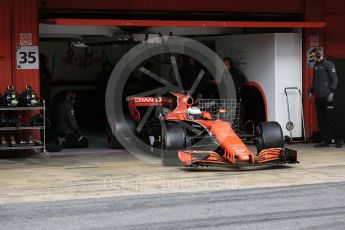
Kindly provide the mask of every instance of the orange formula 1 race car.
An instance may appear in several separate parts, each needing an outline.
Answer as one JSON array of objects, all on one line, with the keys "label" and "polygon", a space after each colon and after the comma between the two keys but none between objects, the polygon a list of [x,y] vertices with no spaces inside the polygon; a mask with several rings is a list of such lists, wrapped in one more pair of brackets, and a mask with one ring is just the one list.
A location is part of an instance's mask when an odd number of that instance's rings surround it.
[{"label": "orange formula 1 race car", "polygon": [[256,129],[256,134],[255,141],[257,149],[257,154],[251,152],[238,136],[234,130],[231,124],[235,117],[232,112],[236,111],[237,104],[232,102],[237,100],[213,99],[202,99],[195,102],[191,96],[179,93],[170,93],[166,95],[158,97],[134,97],[128,98],[129,109],[131,117],[136,121],[140,122],[142,118],[140,112],[145,107],[155,106],[158,111],[155,116],[157,124],[151,123],[147,136],[151,136],[154,141],[150,143],[155,146],[161,146],[161,157],[163,165],[178,165],[182,163],[184,166],[191,167],[221,165],[253,165],[275,164],[273,165],[298,163],[297,158],[297,152],[288,148],[284,148],[284,142],[282,130],[280,126],[277,122],[264,122],[259,124]]}]

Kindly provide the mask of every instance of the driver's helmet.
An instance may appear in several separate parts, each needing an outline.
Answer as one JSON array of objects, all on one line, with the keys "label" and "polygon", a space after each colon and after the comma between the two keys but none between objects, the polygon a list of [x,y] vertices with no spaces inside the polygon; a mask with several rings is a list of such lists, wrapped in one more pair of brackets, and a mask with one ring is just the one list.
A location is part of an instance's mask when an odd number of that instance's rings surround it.
[{"label": "driver's helmet", "polygon": [[25,91],[20,95],[20,104],[23,106],[36,106],[38,104],[38,100],[37,96],[35,92],[30,85],[28,85],[25,87]]},{"label": "driver's helmet", "polygon": [[18,96],[14,89],[15,88],[11,85],[10,85],[6,87],[8,88],[7,89],[4,94],[2,98],[4,106],[9,107],[14,107],[18,105]]},{"label": "driver's helmet", "polygon": [[202,119],[202,113],[199,107],[191,107],[187,109],[187,115],[188,119],[195,120]]}]

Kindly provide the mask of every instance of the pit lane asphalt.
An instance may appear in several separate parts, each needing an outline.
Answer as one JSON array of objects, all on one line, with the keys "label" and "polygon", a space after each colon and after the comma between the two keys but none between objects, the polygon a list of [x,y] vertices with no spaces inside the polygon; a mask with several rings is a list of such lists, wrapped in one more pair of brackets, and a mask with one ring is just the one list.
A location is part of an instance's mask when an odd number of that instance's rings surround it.
[{"label": "pit lane asphalt", "polygon": [[295,144],[288,147],[298,150],[298,157],[301,164],[279,167],[216,168],[203,168],[189,169],[181,167],[165,167],[161,165],[159,157],[139,155],[133,155],[123,150],[99,149],[86,149],[80,152],[74,150],[55,153],[48,159],[43,159],[39,156],[30,156],[26,158],[21,157],[0,159],[0,204],[13,203],[84,199],[120,196],[157,194],[184,192],[204,192],[271,187],[324,183],[331,182],[345,182],[345,147],[339,149],[332,147],[320,149],[313,148],[311,144]]},{"label": "pit lane asphalt", "polygon": [[0,229],[7,229],[135,229],[276,229],[345,229],[345,182],[308,185],[223,191],[209,192],[179,193],[152,195],[126,196],[107,198],[58,201],[16,204],[6,204],[0,205]]}]

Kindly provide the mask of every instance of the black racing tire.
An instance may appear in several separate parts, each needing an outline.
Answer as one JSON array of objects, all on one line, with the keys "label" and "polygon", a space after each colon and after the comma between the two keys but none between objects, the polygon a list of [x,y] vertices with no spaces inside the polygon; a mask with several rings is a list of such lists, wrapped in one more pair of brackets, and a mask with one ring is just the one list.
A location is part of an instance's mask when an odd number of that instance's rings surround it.
[{"label": "black racing tire", "polygon": [[108,143],[110,148],[113,149],[123,149],[122,145],[120,143],[116,138],[114,134],[113,134],[111,129],[108,124],[106,128],[106,135],[107,143]]},{"label": "black racing tire", "polygon": [[123,147],[120,143],[113,134],[112,136],[108,137],[108,142],[110,146],[111,149],[123,149]]},{"label": "black racing tire", "polygon": [[[112,149],[122,149],[124,148],[120,142],[118,140],[114,134],[112,129],[111,128],[109,123],[107,123],[106,128],[106,136],[107,142]],[[135,124],[130,115],[126,114],[125,115],[125,119],[126,119],[123,124],[119,123],[113,124],[115,127],[115,131],[118,133],[122,133],[128,129],[128,128],[134,132],[135,132]]]},{"label": "black racing tire", "polygon": [[162,164],[166,166],[177,166],[181,165],[181,163],[178,157],[178,150],[181,149],[185,148],[186,144],[186,133],[185,129],[181,126],[175,123],[168,123],[164,125],[163,124],[162,130],[161,151],[161,156]]},{"label": "black racing tire", "polygon": [[269,121],[271,122],[263,122],[258,125],[256,129],[256,134],[255,143],[257,148],[257,152],[260,153],[263,149],[274,148],[283,148],[284,146],[284,138],[283,134],[282,129],[279,123],[277,122]]}]

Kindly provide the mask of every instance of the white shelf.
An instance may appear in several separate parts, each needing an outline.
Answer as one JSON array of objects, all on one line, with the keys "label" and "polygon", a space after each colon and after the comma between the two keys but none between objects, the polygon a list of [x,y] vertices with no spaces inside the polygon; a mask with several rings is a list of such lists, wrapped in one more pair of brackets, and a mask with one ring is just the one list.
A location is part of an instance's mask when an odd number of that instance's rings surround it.
[{"label": "white shelf", "polygon": [[38,107],[0,107],[0,111],[23,111],[38,110],[42,110],[45,108],[41,106],[36,106]]},{"label": "white shelf", "polygon": [[44,145],[20,145],[16,146],[0,146],[0,151],[3,150],[31,150],[40,149],[44,148]]},{"label": "white shelf", "polygon": [[10,111],[42,111],[39,113],[43,113],[43,125],[41,126],[26,126],[14,127],[16,126],[8,127],[0,127],[0,131],[11,131],[32,130],[43,130],[43,135],[41,138],[42,144],[38,145],[24,145],[18,144],[14,146],[2,145],[0,145],[0,151],[3,150],[32,150],[36,152],[41,152],[42,156],[45,157],[49,157],[49,153],[45,150],[45,114],[46,110],[45,105],[45,101],[42,101],[43,104],[38,106],[28,107],[0,107],[0,112],[3,111],[3,112]]},{"label": "white shelf", "polygon": [[37,129],[38,130],[44,129],[44,126],[26,126],[28,127],[22,126],[24,127],[0,127],[0,131],[10,131],[25,130],[33,130]]}]

